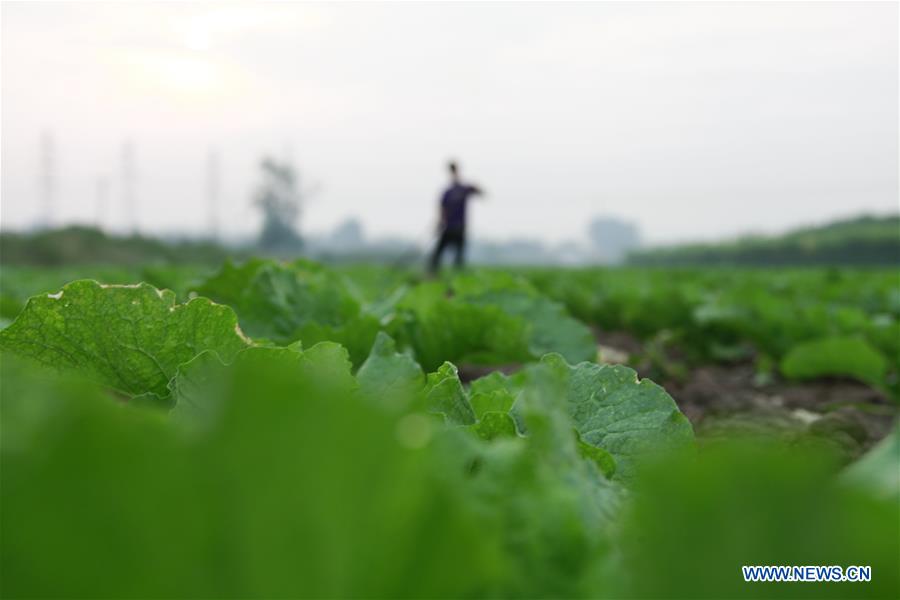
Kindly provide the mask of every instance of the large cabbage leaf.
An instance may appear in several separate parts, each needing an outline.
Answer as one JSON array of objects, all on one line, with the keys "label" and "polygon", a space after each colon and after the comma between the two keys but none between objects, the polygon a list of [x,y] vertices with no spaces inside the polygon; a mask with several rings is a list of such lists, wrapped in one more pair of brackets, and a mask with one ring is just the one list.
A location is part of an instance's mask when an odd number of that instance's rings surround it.
[{"label": "large cabbage leaf", "polygon": [[582,442],[607,451],[615,460],[616,477],[626,481],[633,477],[636,463],[645,455],[688,446],[693,440],[692,426],[663,388],[647,379],[640,380],[635,371],[620,365],[598,365],[586,362],[570,367],[560,355],[550,354],[542,358],[541,365],[550,370],[560,385],[561,400]]},{"label": "large cabbage leaf", "polygon": [[59,293],[34,296],[16,320],[0,333],[0,349],[33,359],[47,366],[59,369],[77,369],[106,385],[132,395],[151,394],[161,397],[168,396],[168,384],[179,366],[204,351],[211,351],[228,361],[249,343],[238,327],[235,313],[228,307],[199,298],[182,305],[176,304],[174,293],[144,284],[129,286],[107,286],[88,279],[65,285]]}]

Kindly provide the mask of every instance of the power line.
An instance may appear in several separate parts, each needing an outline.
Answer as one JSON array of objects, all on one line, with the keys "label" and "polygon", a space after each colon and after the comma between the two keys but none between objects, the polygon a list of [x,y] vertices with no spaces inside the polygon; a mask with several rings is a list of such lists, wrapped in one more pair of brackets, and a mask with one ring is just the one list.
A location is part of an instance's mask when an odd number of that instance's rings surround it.
[{"label": "power line", "polygon": [[134,143],[130,140],[126,140],[123,144],[121,150],[121,183],[122,203],[124,208],[126,219],[126,226],[134,233],[138,232],[137,211],[136,184],[136,167],[135,148]]},{"label": "power line", "polygon": [[207,155],[206,181],[209,225],[209,234],[212,240],[218,239],[220,222],[219,215],[220,190],[221,172],[219,156],[217,151],[211,149]]},{"label": "power line", "polygon": [[103,229],[107,213],[109,201],[109,181],[107,177],[103,176],[99,176],[96,180],[96,184],[95,225],[98,229]]},{"label": "power line", "polygon": [[50,131],[45,131],[40,135],[39,166],[40,213],[38,219],[40,226],[48,228],[52,226],[55,206],[56,192],[56,152],[54,139]]}]

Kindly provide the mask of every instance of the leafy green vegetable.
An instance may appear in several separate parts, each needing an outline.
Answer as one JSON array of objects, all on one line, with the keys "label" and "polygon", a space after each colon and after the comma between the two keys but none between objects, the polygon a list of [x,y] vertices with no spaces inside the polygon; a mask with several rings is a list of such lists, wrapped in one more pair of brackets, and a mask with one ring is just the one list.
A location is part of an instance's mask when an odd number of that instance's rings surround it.
[{"label": "leafy green vegetable", "polygon": [[449,423],[459,425],[469,425],[475,423],[475,415],[466,393],[459,379],[457,369],[452,363],[446,362],[434,373],[428,374],[424,391],[428,410],[431,412],[443,414]]},{"label": "leafy green vegetable", "polygon": [[582,363],[572,368],[559,355],[549,354],[542,359],[541,364],[547,366],[562,385],[565,405],[582,442],[606,451],[616,460],[616,478],[627,480],[634,476],[635,462],[641,455],[666,449],[683,447],[693,440],[692,426],[663,388],[646,379],[640,380],[632,369],[625,367]]},{"label": "leafy green vegetable", "polygon": [[470,400],[477,417],[489,412],[501,412],[505,413],[511,410],[519,391],[509,379],[500,372],[494,372],[472,382],[470,386]]},{"label": "leafy green vegetable", "polygon": [[490,292],[467,298],[471,302],[499,307],[505,314],[517,316],[527,324],[528,347],[532,356],[539,357],[550,352],[558,353],[572,363],[595,359],[597,352],[596,342],[590,330],[583,324],[567,315],[562,305],[533,293],[503,291],[505,292]]},{"label": "leafy green vegetable", "polygon": [[218,417],[220,406],[227,388],[227,383],[224,377],[226,366],[215,353],[205,351],[190,361],[181,365],[169,383],[173,405],[171,411],[171,415],[174,421],[182,423],[191,428],[208,428]]},{"label": "leafy green vegetable", "polygon": [[503,412],[488,412],[481,415],[476,423],[470,426],[472,430],[481,438],[487,440],[491,440],[500,437],[514,437],[518,434],[515,422],[510,414]]},{"label": "leafy green vegetable", "polygon": [[446,359],[458,363],[499,364],[510,362],[523,362],[533,358],[527,344],[527,328],[525,322],[503,312],[499,307],[488,305],[475,305],[443,297],[443,289],[434,284],[421,286],[409,294],[399,305],[398,316],[392,324],[392,328],[399,339],[412,348],[417,360],[426,369],[437,369]]},{"label": "leafy green vegetable", "polygon": [[[643,469],[620,519],[616,546],[622,549],[622,587],[610,596],[650,598],[894,598],[900,588],[900,572],[895,568],[900,544],[896,529],[897,500],[872,495],[866,488],[850,486],[834,477],[836,465],[833,458],[810,447],[782,445],[770,438],[761,442],[721,442],[691,456],[677,456]],[[743,565],[871,565],[873,581],[864,583],[842,582],[746,583],[740,570]]]},{"label": "leafy green vegetable", "polygon": [[537,358],[548,352],[559,352],[571,361],[590,360],[596,356],[596,347],[590,329],[567,315],[563,306],[542,296],[523,280],[497,273],[480,277],[462,276],[454,278],[449,287],[437,282],[421,285],[409,291],[399,303],[400,317],[394,327],[398,337],[412,347],[419,362],[427,369],[437,368],[445,359],[460,363],[497,364],[524,362]]},{"label": "leafy green vegetable", "polygon": [[[694,446],[691,427],[666,391],[626,367],[594,365],[594,336],[570,314],[605,331],[619,328],[688,350],[684,362],[751,356],[783,366],[804,357],[799,373],[838,368],[881,386],[896,385],[900,302],[895,273],[795,272],[726,273],[611,270],[474,271],[440,282],[419,283],[413,273],[368,267],[327,268],[307,261],[230,264],[197,288],[238,311],[199,298],[178,306],[174,295],[145,285],[118,288],[77,281],[58,294],[38,296],[0,337],[0,594],[4,597],[614,597],[898,597],[897,539],[897,433],[845,470],[838,439],[863,444],[863,426],[835,412],[804,425],[791,414],[790,447],[758,434],[736,445],[718,439]],[[871,584],[744,584],[741,564],[872,564]],[[22,279],[9,288],[4,267],[3,315],[28,293],[56,286],[63,272]],[[174,282],[181,298],[198,272],[160,268],[109,273],[109,277]],[[507,364],[516,374],[494,372],[466,384],[453,362]],[[252,345],[237,329],[236,318],[258,338]],[[890,416],[893,408],[881,402],[870,409]],[[126,403],[111,388],[133,395]],[[873,370],[871,351],[884,363]]]},{"label": "leafy green vegetable", "polygon": [[848,467],[843,474],[844,480],[852,485],[871,490],[880,496],[900,502],[900,423],[897,423],[891,433],[857,462]]},{"label": "leafy green vegetable", "polygon": [[527,435],[519,435],[510,415],[496,412],[486,413],[476,425],[470,428],[475,435],[464,437],[445,431],[435,441],[447,448],[442,454],[447,462],[438,468],[450,478],[454,486],[466,489],[468,498],[478,509],[491,529],[499,529],[505,557],[511,562],[516,577],[502,587],[487,591],[486,595],[572,597],[601,595],[603,590],[602,571],[610,553],[609,541],[621,494],[620,487],[606,479],[594,462],[583,458],[577,450],[571,422],[558,400],[558,382],[554,377],[544,378],[545,369],[539,367],[531,372],[523,389],[519,410]]},{"label": "leafy green vegetable", "polygon": [[[4,597],[325,597],[470,596],[514,578],[499,550],[499,532],[493,532],[465,495],[432,467],[440,461],[434,447],[408,448],[396,436],[395,418],[357,396],[324,393],[312,376],[320,370],[296,368],[306,356],[318,365],[334,353],[256,348],[242,352],[232,365],[224,366],[218,417],[187,436],[159,413],[116,403],[96,392],[77,393],[65,385],[51,401],[53,417],[32,422],[33,434],[2,447],[0,564]],[[37,389],[27,382],[10,387],[5,379],[0,394],[4,429],[8,414],[22,414],[35,399],[34,394],[12,395],[11,391]]]},{"label": "leafy green vegetable", "polygon": [[865,382],[877,385],[883,382],[887,367],[886,361],[880,353],[860,338],[832,337],[800,344],[794,347],[783,360],[781,364],[781,371],[790,378],[806,379],[830,375],[840,375],[853,377]]},{"label": "leafy green vegetable", "polygon": [[607,451],[600,447],[585,443],[576,432],[577,445],[579,453],[582,457],[593,461],[600,469],[607,478],[612,478],[616,470],[616,465],[615,458]]},{"label": "leafy green vegetable", "polygon": [[131,286],[104,286],[88,279],[67,284],[59,293],[33,297],[16,321],[0,333],[0,349],[27,357],[54,368],[78,369],[111,387],[132,395],[151,393],[162,398],[168,394],[167,385],[179,366],[206,350],[213,351],[227,361],[249,343],[238,328],[235,313],[229,308],[201,298],[182,305],[175,304],[174,292],[158,290],[147,284]]},{"label": "leafy green vegetable", "polygon": [[411,357],[396,352],[394,340],[381,331],[377,336],[370,355],[358,370],[357,377],[362,394],[382,404],[396,408],[404,408],[419,395],[425,384],[425,376],[421,368]]},{"label": "leafy green vegetable", "polygon": [[338,275],[308,262],[284,264],[269,260],[254,259],[237,266],[227,262],[218,273],[197,287],[197,293],[232,306],[238,314],[243,328],[251,337],[271,340],[280,344],[288,344],[300,339],[307,348],[321,341],[334,341],[347,346],[354,364],[360,364],[365,358],[380,327],[377,318],[363,313],[360,302],[356,300]]},{"label": "leafy green vegetable", "polygon": [[275,365],[284,370],[303,377],[304,384],[315,390],[319,394],[340,397],[349,395],[357,390],[357,381],[351,374],[351,366],[346,351],[342,346],[329,342],[322,342],[305,351],[296,346],[288,348],[250,347],[237,354],[232,364],[227,367],[215,354],[204,352],[191,361],[181,366],[169,385],[174,403],[171,413],[173,419],[195,429],[211,427],[219,417],[222,405],[229,389],[236,387],[240,378],[253,379],[256,372],[262,372]]},{"label": "leafy green vegetable", "polygon": [[515,398],[512,393],[506,390],[497,390],[497,391],[473,393],[470,400],[477,417],[490,412],[509,412],[512,408]]}]

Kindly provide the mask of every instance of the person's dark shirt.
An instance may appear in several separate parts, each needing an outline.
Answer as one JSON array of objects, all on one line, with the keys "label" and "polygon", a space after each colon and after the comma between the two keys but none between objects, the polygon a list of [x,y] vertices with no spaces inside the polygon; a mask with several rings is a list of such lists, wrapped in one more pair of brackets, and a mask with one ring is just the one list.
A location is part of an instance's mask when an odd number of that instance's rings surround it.
[{"label": "person's dark shirt", "polygon": [[444,226],[447,231],[465,231],[466,207],[470,196],[476,193],[476,187],[459,183],[454,183],[444,192],[441,201],[444,218]]}]

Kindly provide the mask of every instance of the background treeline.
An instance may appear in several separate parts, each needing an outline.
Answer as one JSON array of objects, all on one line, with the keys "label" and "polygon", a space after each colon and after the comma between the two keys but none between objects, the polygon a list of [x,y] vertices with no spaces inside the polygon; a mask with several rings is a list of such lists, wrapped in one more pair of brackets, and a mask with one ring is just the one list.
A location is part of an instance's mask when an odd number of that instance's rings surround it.
[{"label": "background treeline", "polygon": [[868,216],[835,222],[824,226],[798,229],[781,236],[749,236],[730,242],[673,246],[635,252],[629,255],[627,262],[634,265],[667,266],[741,265],[754,266],[854,265],[900,265],[900,215],[883,217]]},{"label": "background treeline", "polygon": [[92,227],[73,226],[60,229],[29,232],[5,232],[0,235],[0,262],[9,265],[38,266],[59,266],[71,264],[93,264],[134,265],[152,262],[206,264],[220,264],[226,257],[235,257],[235,252],[211,241],[178,239],[168,240],[138,235],[114,236]]},{"label": "background treeline", "polygon": [[[746,236],[730,242],[670,246],[631,252],[625,262],[631,266],[900,266],[900,215],[882,217],[866,216],[793,231],[781,236]],[[7,265],[34,266],[58,266],[82,264],[139,265],[150,263],[204,264],[218,265],[227,258],[238,259],[253,255],[279,255],[263,250],[256,244],[225,245],[206,239],[148,237],[140,234],[113,235],[91,227],[72,226],[61,229],[0,233],[0,263]],[[312,244],[301,253],[326,262],[364,261],[409,264],[418,260],[419,250],[407,243],[397,240],[364,247],[366,251],[353,252],[343,243],[343,253],[335,254],[327,248]],[[591,256],[585,255],[568,264],[591,263]],[[493,262],[480,255],[472,257],[474,262]],[[544,260],[536,260],[531,264],[543,264]],[[289,254],[296,257],[301,251]]]}]

